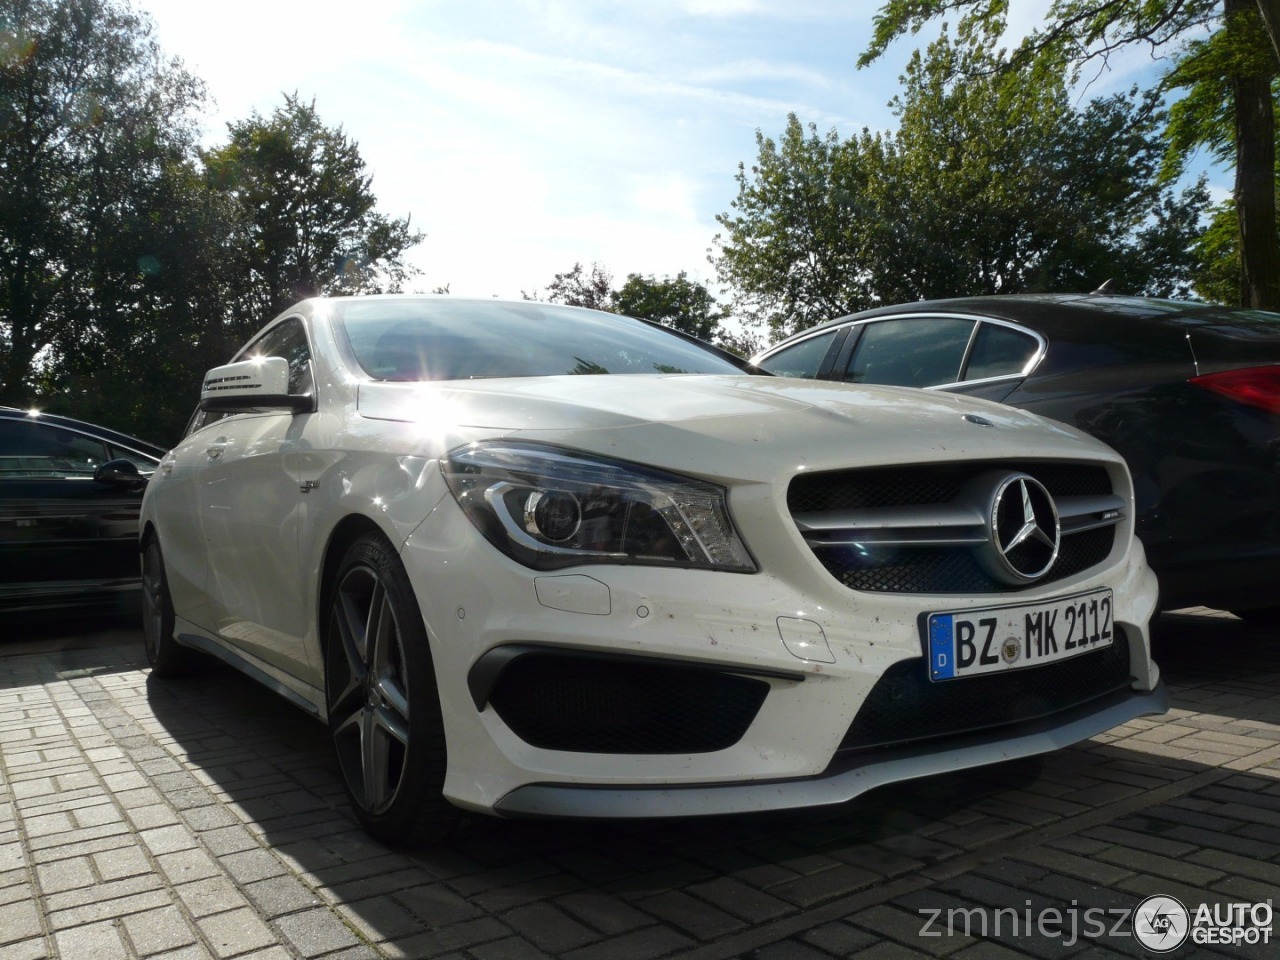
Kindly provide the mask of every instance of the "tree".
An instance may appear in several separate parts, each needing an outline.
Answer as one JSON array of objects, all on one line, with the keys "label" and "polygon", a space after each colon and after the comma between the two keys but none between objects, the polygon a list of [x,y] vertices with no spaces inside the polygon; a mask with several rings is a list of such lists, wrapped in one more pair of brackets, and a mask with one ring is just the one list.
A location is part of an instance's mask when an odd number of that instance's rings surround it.
[{"label": "tree", "polygon": [[689,280],[685,271],[681,271],[673,278],[655,279],[652,275],[646,276],[631,272],[621,288],[610,295],[611,306],[616,312],[661,323],[709,342],[714,340],[720,331],[721,314],[713,297],[703,284]]},{"label": "tree", "polygon": [[521,291],[525,300],[543,300],[548,302],[599,310],[609,310],[612,296],[612,278],[607,269],[597,262],[593,262],[590,271],[586,272],[581,262],[576,262],[569,271],[556,274],[552,283],[548,285],[544,296],[539,296],[537,292],[530,293]]},{"label": "tree", "polygon": [[878,251],[898,266],[896,282],[877,291],[894,299],[933,298],[961,293],[992,294],[1033,290],[1089,290],[1110,278],[1119,290],[1156,295],[1189,294],[1194,256],[1190,251],[1208,198],[1202,184],[1178,195],[1158,176],[1163,149],[1156,130],[1162,118],[1154,96],[1114,95],[1073,108],[1060,72],[1051,70],[1008,71],[991,35],[955,45],[946,32],[923,55],[915,52],[906,70],[904,93],[892,102],[901,124],[895,137],[885,139],[887,174],[872,182],[884,214],[902,224],[883,238]]},{"label": "tree", "polygon": [[[1174,135],[1177,147],[1184,151],[1198,145],[1227,146],[1236,166],[1234,201],[1238,224],[1240,303],[1280,311],[1280,236],[1277,232],[1275,197],[1275,79],[1280,73],[1280,44],[1276,43],[1277,0],[1053,0],[1044,26],[1023,40],[1011,61],[1014,68],[1069,69],[1077,80],[1086,64],[1106,63],[1111,55],[1125,47],[1171,53],[1169,70],[1159,93],[1186,87],[1201,106],[1182,117],[1182,132]],[[876,16],[873,40],[858,62],[863,66],[882,54],[894,39],[939,17],[957,13],[960,35],[999,34],[1005,28],[1008,0],[886,0]]]},{"label": "tree", "polygon": [[407,278],[418,272],[405,263],[404,252],[422,240],[422,234],[410,229],[409,218],[391,219],[379,212],[358,146],[339,129],[324,127],[313,104],[304,104],[294,94],[266,120],[256,112],[246,121],[229,124],[230,142],[204,156],[212,187],[233,197],[241,217],[231,246],[238,256],[240,301],[237,305],[237,324],[245,334],[296,301],[310,296],[399,291]]},{"label": "tree", "polygon": [[151,24],[115,0],[0,0],[0,403],[27,403],[54,367],[85,367],[104,345],[127,338],[145,324],[164,325],[171,301],[159,294],[156,278],[175,268],[171,247],[172,195],[189,176],[195,129],[190,113],[203,99],[203,87],[175,61],[165,61],[151,36]]},{"label": "tree", "polygon": [[1154,131],[1160,116],[1149,98],[1110,97],[1072,108],[1060,73],[1046,70],[1023,76],[1005,71],[991,36],[955,45],[944,30],[942,37],[908,64],[903,94],[892,102],[900,123],[898,132],[840,140],[834,130],[823,139],[791,117],[780,147],[759,136],[760,156],[749,178],[741,167],[734,213],[722,215],[715,266],[734,291],[737,310],[779,334],[881,303],[957,295],[1092,289],[1110,278],[1128,292],[1187,293],[1196,259],[1191,249],[1207,199],[1202,185],[1177,196],[1157,178],[1163,147]]},{"label": "tree", "polygon": [[[790,115],[783,136],[776,142],[757,131],[758,158],[749,173],[741,163],[736,176],[739,191],[730,211],[715,218],[725,233],[716,235],[711,259],[720,280],[732,290],[734,314],[750,329],[780,332],[807,327],[819,321],[863,308],[874,302],[881,260],[876,255],[876,241],[881,231],[880,213],[870,187],[884,163],[879,141],[869,137],[841,142],[834,130],[821,138],[812,124],[807,131],[795,115]],[[894,230],[894,223],[885,223],[883,229]]]}]

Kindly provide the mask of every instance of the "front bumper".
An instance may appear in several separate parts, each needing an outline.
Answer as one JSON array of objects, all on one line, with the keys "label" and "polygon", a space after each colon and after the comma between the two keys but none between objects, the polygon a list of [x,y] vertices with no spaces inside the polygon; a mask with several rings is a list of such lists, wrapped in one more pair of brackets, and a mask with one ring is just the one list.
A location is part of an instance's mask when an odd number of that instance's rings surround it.
[{"label": "front bumper", "polygon": [[[919,617],[923,611],[991,607],[992,596],[868,595],[844,588],[800,545],[774,544],[758,575],[634,566],[585,566],[548,574],[527,569],[506,558],[483,539],[450,498],[443,499],[401,551],[431,638],[449,758],[444,795],[458,806],[508,816],[681,816],[801,807],[841,802],[882,784],[1045,752],[1087,738],[1128,720],[1168,709],[1150,651],[1147,624],[1155,606],[1156,586],[1138,543],[1118,563],[1017,596],[1020,601],[1068,595],[1103,586],[1115,591],[1115,624],[1124,634],[1132,683],[1084,704],[1002,727],[855,752],[840,750],[859,708],[894,664],[923,657]],[[659,752],[590,737],[568,741],[505,722],[493,698],[498,671],[489,668],[506,650],[554,650],[573,657],[669,665],[758,682],[767,689],[739,736],[694,747],[676,740]],[[596,715],[606,720],[611,704],[602,697]]]},{"label": "front bumper", "polygon": [[1162,682],[1150,693],[1126,692],[1095,705],[1012,731],[990,732],[949,741],[945,745],[927,744],[885,752],[870,758],[836,763],[820,777],[741,784],[702,784],[654,787],[603,787],[548,783],[532,784],[515,789],[495,805],[495,813],[510,817],[644,818],[759,812],[839,804],[883,785],[1041,754],[1074,744],[1140,716],[1166,713],[1169,707],[1167,692]]}]

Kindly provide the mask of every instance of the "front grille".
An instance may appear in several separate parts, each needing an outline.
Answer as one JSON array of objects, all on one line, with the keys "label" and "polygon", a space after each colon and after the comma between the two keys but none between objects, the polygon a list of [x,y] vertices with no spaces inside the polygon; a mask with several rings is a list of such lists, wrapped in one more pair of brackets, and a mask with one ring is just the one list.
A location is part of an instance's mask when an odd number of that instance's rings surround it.
[{"label": "front grille", "polygon": [[937,682],[929,680],[924,657],[899,662],[885,671],[864,702],[837,750],[843,754],[974,732],[985,729],[1034,720],[1090,702],[1131,685],[1129,646],[1123,630],[1118,628],[1112,646],[1044,666]]},{"label": "front grille", "polygon": [[[974,560],[972,551],[966,548],[884,548],[861,553],[839,548],[824,548],[814,551],[829,572],[850,589],[872,592],[977,594],[1009,592],[1019,589],[994,579]],[[1114,527],[1108,526],[1063,538],[1058,560],[1038,584],[1048,583],[1078,574],[1105,560],[1110,553],[1114,542]]]},{"label": "front grille", "polygon": [[[1075,576],[1105,561],[1113,550],[1119,510],[1107,522],[1072,530],[1065,522],[1057,561],[1035,584],[1013,585],[994,578],[979,560],[977,545],[947,543],[942,535],[934,542],[885,542],[883,528],[871,527],[806,533],[806,539],[817,558],[832,575],[849,589],[870,592],[960,594],[1006,593]],[[1092,463],[1041,461],[982,461],[948,465],[878,468],[801,475],[793,479],[788,490],[788,508],[793,516],[811,521],[843,512],[865,516],[876,511],[898,512],[905,528],[910,527],[915,507],[921,517],[946,506],[973,503],[972,484],[988,474],[1026,473],[1042,483],[1058,506],[1108,496],[1118,505],[1106,466]]]},{"label": "front grille", "polygon": [[513,660],[501,671],[488,701],[516,735],[533,746],[552,750],[614,754],[682,754],[724,750],[739,741],[755,718],[769,690],[768,682],[692,665],[659,663],[626,657],[601,657],[556,653],[528,653]]}]

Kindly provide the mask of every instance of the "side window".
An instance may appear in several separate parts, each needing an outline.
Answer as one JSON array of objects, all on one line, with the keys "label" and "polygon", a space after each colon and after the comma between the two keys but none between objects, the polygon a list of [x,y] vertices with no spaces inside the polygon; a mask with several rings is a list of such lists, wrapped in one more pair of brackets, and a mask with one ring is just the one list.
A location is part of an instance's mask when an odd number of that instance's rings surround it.
[{"label": "side window", "polygon": [[303,324],[299,319],[291,318],[275,326],[239,354],[238,360],[257,356],[285,358],[289,364],[289,379],[288,388],[290,395],[303,394],[311,390],[310,351]]},{"label": "side window", "polygon": [[9,479],[24,478],[56,479],[75,477],[91,477],[96,467],[111,458],[106,444],[93,438],[56,426],[30,421],[2,420],[0,424],[0,477]]},{"label": "side window", "polygon": [[1017,376],[1022,374],[1039,349],[1039,343],[1034,337],[1008,327],[991,323],[981,322],[964,376],[964,380],[976,380],[1007,376]]},{"label": "side window", "polygon": [[109,459],[125,459],[131,461],[145,475],[156,469],[156,461],[145,456],[128,449],[114,446],[109,446]]},{"label": "side window", "polygon": [[770,373],[783,377],[816,378],[823,360],[838,331],[833,330],[826,333],[816,335],[777,352],[761,361],[758,366]]},{"label": "side window", "polygon": [[975,322],[963,319],[912,317],[868,322],[864,324],[857,344],[841,379],[851,382],[919,387],[934,386],[956,382]]}]

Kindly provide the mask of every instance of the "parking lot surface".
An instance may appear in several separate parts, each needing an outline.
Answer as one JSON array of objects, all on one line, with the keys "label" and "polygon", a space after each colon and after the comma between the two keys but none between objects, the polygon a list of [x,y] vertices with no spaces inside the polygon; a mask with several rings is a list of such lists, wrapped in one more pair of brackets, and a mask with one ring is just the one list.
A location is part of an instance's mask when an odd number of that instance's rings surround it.
[{"label": "parking lot surface", "polygon": [[150,679],[138,632],[130,626],[0,627],[0,960],[151,958],[456,958],[460,960],[720,958],[943,957],[965,958],[1155,956],[1179,933],[1161,902],[1137,910],[1147,897],[1177,898],[1195,927],[1169,957],[1278,957],[1269,905],[1280,888],[1280,631],[1251,628],[1227,615],[1202,610],[1161,617],[1155,648],[1175,705],[1168,717],[1140,720],[1048,757],[885,788],[841,807],[764,816],[610,823],[474,820],[459,838],[411,854],[368,840],[349,815],[323,727],[235,672],[215,665],[196,679],[163,682]]}]

